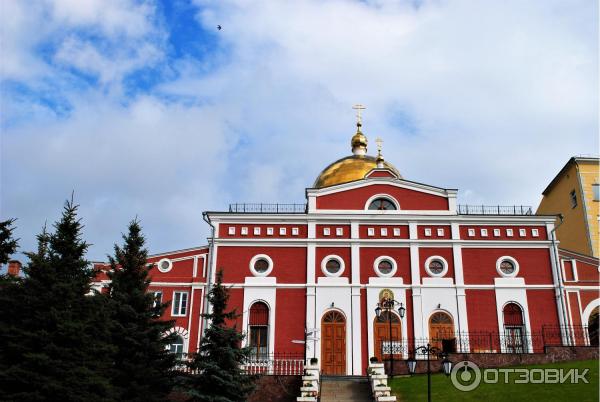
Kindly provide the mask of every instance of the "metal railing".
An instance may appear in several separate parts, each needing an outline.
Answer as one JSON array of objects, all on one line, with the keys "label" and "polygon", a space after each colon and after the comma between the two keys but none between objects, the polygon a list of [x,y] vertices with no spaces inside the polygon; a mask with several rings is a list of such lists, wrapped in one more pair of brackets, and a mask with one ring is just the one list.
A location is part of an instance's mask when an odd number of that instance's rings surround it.
[{"label": "metal railing", "polygon": [[468,205],[462,204],[458,206],[458,213],[465,215],[533,215],[532,206],[515,205],[511,206],[489,205]]},{"label": "metal railing", "polygon": [[275,353],[273,354],[267,354],[256,356],[250,356],[243,368],[247,374],[289,375],[302,375],[304,371],[304,366],[305,362],[303,354],[293,353]]},{"label": "metal railing", "polygon": [[292,203],[288,204],[274,203],[236,203],[232,204],[229,204],[229,212],[234,213],[284,213],[301,214],[306,213],[306,204],[300,204]]}]

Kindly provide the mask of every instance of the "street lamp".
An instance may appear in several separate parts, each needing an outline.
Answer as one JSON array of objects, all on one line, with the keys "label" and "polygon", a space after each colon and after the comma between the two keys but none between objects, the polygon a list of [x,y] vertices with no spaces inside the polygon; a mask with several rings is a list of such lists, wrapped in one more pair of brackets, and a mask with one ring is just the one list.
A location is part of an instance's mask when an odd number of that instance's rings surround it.
[{"label": "street lamp", "polygon": [[[452,368],[452,362],[448,358],[448,354],[444,352],[440,352],[439,348],[433,347],[428,343],[427,346],[423,346],[417,347],[414,351],[414,355],[418,354],[427,356],[427,365],[428,387],[428,402],[431,402],[431,378],[430,359],[430,355],[436,355],[441,358],[443,358],[442,365],[444,373],[448,376],[451,374]],[[408,370],[411,375],[415,373],[417,360],[413,357],[407,361]]]},{"label": "street lamp", "polygon": [[395,306],[399,306],[398,309],[398,313],[401,319],[405,317],[406,309],[402,303],[390,298],[383,298],[377,305],[375,309],[376,318],[380,318],[382,312],[388,312],[387,316],[389,324],[389,338],[390,366],[390,375],[393,376],[394,368],[394,357],[392,341],[392,319],[391,312],[394,311]]}]

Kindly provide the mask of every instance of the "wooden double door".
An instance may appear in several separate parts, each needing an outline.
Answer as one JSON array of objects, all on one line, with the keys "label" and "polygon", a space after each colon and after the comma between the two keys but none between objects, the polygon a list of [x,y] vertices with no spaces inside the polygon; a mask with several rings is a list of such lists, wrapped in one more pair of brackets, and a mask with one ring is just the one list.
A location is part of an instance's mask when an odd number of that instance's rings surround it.
[{"label": "wooden double door", "polygon": [[[395,314],[388,312],[382,312],[380,316],[375,318],[374,325],[375,355],[379,361],[390,360],[392,353],[394,359],[402,359],[402,340],[401,325],[399,317]],[[391,331],[391,339],[390,336],[390,329]]]},{"label": "wooden double door", "polygon": [[321,324],[321,365],[322,373],[326,375],[346,375],[346,321],[344,317],[340,312],[334,310],[328,312],[323,316]]}]

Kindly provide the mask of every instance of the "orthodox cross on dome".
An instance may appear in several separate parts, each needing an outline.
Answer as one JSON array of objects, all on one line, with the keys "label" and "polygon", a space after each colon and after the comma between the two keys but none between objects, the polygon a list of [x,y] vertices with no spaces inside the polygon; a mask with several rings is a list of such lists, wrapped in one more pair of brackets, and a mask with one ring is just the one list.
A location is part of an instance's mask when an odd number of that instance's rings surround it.
[{"label": "orthodox cross on dome", "polygon": [[379,137],[377,137],[375,141],[377,145],[378,154],[381,154],[383,140]]},{"label": "orthodox cross on dome", "polygon": [[355,111],[356,109],[357,126],[361,126],[362,124],[362,120],[361,111],[366,109],[366,107],[361,104],[357,104],[352,107]]}]

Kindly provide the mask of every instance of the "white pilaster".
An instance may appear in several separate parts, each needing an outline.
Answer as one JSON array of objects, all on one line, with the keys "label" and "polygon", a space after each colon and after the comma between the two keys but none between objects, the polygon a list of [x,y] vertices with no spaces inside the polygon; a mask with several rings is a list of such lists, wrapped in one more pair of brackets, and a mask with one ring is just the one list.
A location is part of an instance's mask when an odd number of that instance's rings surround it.
[{"label": "white pilaster", "polygon": [[352,307],[352,375],[362,375],[362,329],[361,322],[360,299],[360,286],[353,286],[351,290],[352,301],[351,299]]}]

